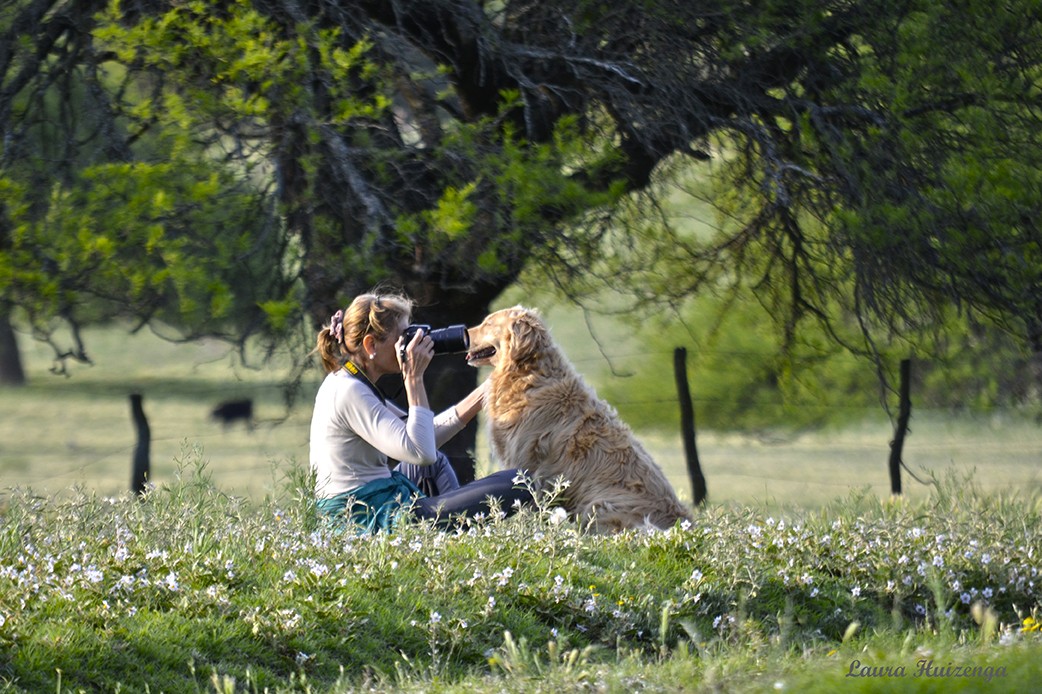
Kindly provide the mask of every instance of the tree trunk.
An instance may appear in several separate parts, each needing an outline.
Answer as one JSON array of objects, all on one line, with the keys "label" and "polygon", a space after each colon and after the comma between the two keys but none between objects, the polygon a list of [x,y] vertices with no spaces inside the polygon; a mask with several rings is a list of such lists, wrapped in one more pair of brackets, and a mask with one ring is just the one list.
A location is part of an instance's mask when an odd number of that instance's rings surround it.
[{"label": "tree trunk", "polygon": [[21,386],[27,383],[18,347],[16,336],[11,323],[9,307],[0,306],[0,385],[9,386]]}]

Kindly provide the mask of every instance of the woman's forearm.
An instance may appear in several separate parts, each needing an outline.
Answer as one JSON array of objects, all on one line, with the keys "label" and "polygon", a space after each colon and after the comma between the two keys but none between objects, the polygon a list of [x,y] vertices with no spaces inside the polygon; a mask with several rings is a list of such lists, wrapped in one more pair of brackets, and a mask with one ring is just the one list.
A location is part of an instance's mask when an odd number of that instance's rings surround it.
[{"label": "woman's forearm", "polygon": [[455,406],[456,414],[463,426],[473,419],[482,408],[484,403],[485,383],[483,383],[465,397]]},{"label": "woman's forearm", "polygon": [[410,406],[418,406],[430,409],[427,393],[426,392],[422,374],[418,375],[410,375],[404,379],[407,401]]}]

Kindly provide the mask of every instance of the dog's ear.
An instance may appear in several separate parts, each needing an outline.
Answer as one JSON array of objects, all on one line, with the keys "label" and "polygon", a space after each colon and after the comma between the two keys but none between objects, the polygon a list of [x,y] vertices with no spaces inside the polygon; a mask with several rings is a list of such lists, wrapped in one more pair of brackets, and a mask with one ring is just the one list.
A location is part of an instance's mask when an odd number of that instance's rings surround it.
[{"label": "dog's ear", "polygon": [[548,332],[537,315],[530,311],[525,311],[516,316],[510,327],[511,343],[511,359],[516,363],[523,362],[544,351],[549,339]]}]

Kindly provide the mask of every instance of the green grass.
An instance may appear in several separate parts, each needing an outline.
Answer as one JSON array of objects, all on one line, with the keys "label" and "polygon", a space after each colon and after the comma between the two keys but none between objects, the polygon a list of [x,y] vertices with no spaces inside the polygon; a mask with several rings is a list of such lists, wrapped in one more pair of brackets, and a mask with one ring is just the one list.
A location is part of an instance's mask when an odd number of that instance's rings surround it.
[{"label": "green grass", "polygon": [[[61,493],[74,486],[114,495],[129,487],[132,454],[137,440],[130,414],[129,394],[141,393],[151,435],[152,480],[170,480],[184,448],[201,450],[222,487],[258,498],[271,493],[281,481],[278,469],[286,460],[306,460],[310,402],[320,376],[316,372],[305,381],[295,406],[287,409],[282,384],[290,372],[290,358],[277,359],[274,366],[246,367],[228,347],[220,343],[174,344],[146,332],[130,335],[119,326],[87,330],[87,341],[94,365],[70,364],[70,377],[49,374],[50,356],[44,345],[23,339],[21,345],[29,376],[28,387],[3,390],[0,399],[0,473],[4,487],[29,486],[43,494]],[[226,429],[208,417],[213,407],[224,399],[253,397],[258,425],[250,432],[240,423]]]},{"label": "green grass", "polygon": [[[940,485],[928,501],[881,502],[862,496],[848,496],[821,510],[780,516],[744,504],[704,509],[693,526],[665,532],[591,536],[554,516],[551,503],[508,519],[491,518],[450,533],[409,525],[394,535],[361,536],[315,527],[303,471],[296,469],[280,492],[265,502],[250,502],[215,487],[205,464],[189,459],[172,482],[161,485],[142,500],[89,495],[44,498],[18,494],[8,497],[0,522],[0,691],[313,691],[692,691],[831,691],[840,686],[866,691],[1022,691],[1042,674],[1038,625],[1042,506],[1032,497],[982,495],[954,482]],[[990,669],[993,678],[913,677],[920,659],[942,667],[954,664]],[[860,666],[905,667],[905,678],[847,678],[856,660]]]}]

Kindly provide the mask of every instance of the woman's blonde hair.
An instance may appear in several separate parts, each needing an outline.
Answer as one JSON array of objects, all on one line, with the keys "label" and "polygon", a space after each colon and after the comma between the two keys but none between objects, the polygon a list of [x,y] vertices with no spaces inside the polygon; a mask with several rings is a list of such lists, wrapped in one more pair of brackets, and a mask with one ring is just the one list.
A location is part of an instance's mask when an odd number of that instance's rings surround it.
[{"label": "woman's blonde hair", "polygon": [[398,294],[365,293],[356,297],[346,309],[338,310],[318,333],[315,351],[320,357],[325,371],[329,373],[341,369],[347,359],[360,354],[364,336],[371,334],[378,340],[383,340],[405,320],[410,320],[414,302],[406,296]]}]

